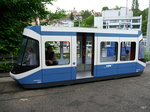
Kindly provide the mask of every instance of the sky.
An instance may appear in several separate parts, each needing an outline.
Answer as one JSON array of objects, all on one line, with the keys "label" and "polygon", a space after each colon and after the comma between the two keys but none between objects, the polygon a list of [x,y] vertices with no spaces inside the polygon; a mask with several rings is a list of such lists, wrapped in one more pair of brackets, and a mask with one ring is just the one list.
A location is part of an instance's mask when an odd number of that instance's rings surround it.
[{"label": "sky", "polygon": [[[63,9],[67,11],[72,10],[75,8],[78,11],[85,10],[89,9],[87,10],[93,10],[97,12],[101,12],[102,8],[102,7],[107,6],[110,8],[115,8],[115,6],[127,7],[126,6],[126,2],[127,0],[55,0],[57,1],[53,2],[52,1],[53,5],[47,5],[48,10],[52,10],[50,11],[55,12],[56,9],[59,8]],[[139,2],[139,6],[140,10],[142,10],[146,8],[148,8],[149,4],[149,0],[138,0]],[[128,7],[131,9],[132,4],[132,0],[128,0]]]}]

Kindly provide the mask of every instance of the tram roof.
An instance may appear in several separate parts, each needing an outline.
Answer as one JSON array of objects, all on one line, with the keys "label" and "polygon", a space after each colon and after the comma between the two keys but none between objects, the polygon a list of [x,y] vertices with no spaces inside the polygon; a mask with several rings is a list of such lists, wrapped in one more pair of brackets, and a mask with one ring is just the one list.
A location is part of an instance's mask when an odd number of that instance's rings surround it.
[{"label": "tram roof", "polygon": [[32,30],[35,32],[40,34],[41,35],[47,35],[51,33],[56,34],[61,32],[61,34],[60,35],[64,33],[69,33],[71,36],[71,34],[80,33],[88,33],[103,34],[111,34],[109,35],[116,34],[126,34],[124,35],[128,34],[132,35],[136,35],[136,37],[140,36],[142,33],[141,31],[137,30],[129,30],[113,29],[105,29],[93,28],[89,28],[73,27],[59,27],[43,26],[30,26],[26,28]]}]

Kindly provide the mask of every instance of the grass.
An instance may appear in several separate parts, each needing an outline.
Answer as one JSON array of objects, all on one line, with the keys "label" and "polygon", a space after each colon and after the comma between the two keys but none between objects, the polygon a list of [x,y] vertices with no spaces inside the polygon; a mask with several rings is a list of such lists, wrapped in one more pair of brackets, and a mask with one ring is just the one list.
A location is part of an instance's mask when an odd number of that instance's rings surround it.
[{"label": "grass", "polygon": [[150,52],[149,51],[145,51],[144,54],[144,58],[146,61],[150,61]]}]

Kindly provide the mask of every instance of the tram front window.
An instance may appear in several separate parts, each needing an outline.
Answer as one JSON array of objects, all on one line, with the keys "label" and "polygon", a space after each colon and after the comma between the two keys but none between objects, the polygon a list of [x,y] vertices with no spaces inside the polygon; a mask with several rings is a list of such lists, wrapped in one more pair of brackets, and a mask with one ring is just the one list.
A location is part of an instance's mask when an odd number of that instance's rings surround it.
[{"label": "tram front window", "polygon": [[23,53],[26,47],[27,41],[27,37],[23,37],[22,43],[20,47],[20,51],[18,59],[18,63],[17,64],[21,66],[22,64],[21,65],[22,61],[22,58],[24,54],[25,53]]},{"label": "tram front window", "polygon": [[20,51],[20,54],[18,58],[18,62],[17,64],[12,71],[12,72],[16,74],[25,72],[29,70],[33,69],[39,66],[39,43],[38,41],[25,36],[24,35]]},{"label": "tram front window", "polygon": [[38,58],[37,58],[39,53],[37,52],[39,51],[38,48],[38,42],[37,41],[32,39],[28,39],[24,52],[21,54],[24,54],[22,60],[22,66],[38,66]]},{"label": "tram front window", "polygon": [[144,58],[144,40],[141,40],[139,43],[139,52],[138,59],[143,62],[147,62],[146,61]]}]

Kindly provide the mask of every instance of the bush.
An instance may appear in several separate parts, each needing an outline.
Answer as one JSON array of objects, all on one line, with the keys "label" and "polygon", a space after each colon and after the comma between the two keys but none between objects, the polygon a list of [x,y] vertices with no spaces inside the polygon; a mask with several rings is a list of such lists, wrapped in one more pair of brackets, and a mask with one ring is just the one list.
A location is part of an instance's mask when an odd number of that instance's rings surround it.
[{"label": "bush", "polygon": [[145,51],[144,53],[144,57],[146,61],[150,61],[150,52]]},{"label": "bush", "polygon": [[10,72],[13,66],[13,64],[0,64],[0,73],[9,72]]}]

